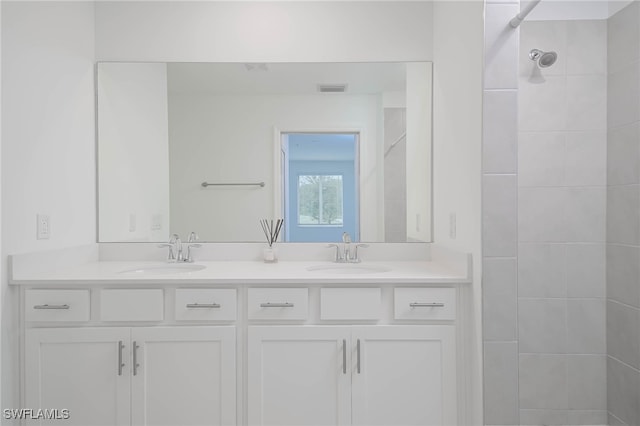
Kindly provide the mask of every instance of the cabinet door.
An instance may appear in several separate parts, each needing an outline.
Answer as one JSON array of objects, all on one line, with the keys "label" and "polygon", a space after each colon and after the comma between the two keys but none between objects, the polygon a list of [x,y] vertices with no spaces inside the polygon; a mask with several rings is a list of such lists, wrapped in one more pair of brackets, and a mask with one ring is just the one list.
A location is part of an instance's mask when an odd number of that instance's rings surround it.
[{"label": "cabinet door", "polygon": [[352,385],[353,425],[385,425],[389,426],[428,425],[440,426],[456,424],[456,370],[455,331],[454,326],[428,325],[430,326],[388,326],[354,327],[352,337],[354,349],[353,376]]},{"label": "cabinet door", "polygon": [[235,425],[236,417],[236,350],[235,327],[229,326],[215,327],[163,327],[135,328],[131,330],[133,348],[136,367],[132,373],[132,424],[137,425]]},{"label": "cabinet door", "polygon": [[[130,420],[130,366],[128,360],[130,335],[128,328],[74,328],[50,329],[28,329],[25,333],[25,395],[27,408],[68,410],[69,419],[34,420],[28,424],[45,424],[86,426],[93,425],[128,425]],[[62,412],[58,412],[59,417],[64,417]],[[120,357],[124,366],[120,366]]]},{"label": "cabinet door", "polygon": [[350,424],[350,384],[351,378],[348,366],[350,362],[350,327],[294,326],[251,326],[248,331],[248,420],[250,425],[298,426],[309,425],[343,425]]}]

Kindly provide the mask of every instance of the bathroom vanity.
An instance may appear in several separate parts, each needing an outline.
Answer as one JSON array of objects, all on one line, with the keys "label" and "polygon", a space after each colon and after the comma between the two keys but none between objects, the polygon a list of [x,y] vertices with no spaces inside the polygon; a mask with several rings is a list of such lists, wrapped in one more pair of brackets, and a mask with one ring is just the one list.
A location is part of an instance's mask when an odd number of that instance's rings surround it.
[{"label": "bathroom vanity", "polygon": [[20,306],[22,406],[35,409],[69,409],[69,420],[54,420],[55,424],[172,425],[448,425],[467,424],[465,383],[471,319],[469,259],[463,255],[444,261],[373,261],[355,265],[313,261],[281,261],[274,265],[255,261],[199,261],[189,266],[155,261],[106,261],[97,259],[61,269],[59,262],[28,255],[12,257],[12,284],[19,287]]}]

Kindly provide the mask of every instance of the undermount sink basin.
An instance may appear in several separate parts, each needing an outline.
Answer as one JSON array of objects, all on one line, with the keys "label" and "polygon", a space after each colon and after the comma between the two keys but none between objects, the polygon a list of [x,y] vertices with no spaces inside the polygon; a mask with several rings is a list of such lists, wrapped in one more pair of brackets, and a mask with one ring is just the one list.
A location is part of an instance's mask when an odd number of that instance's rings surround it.
[{"label": "undermount sink basin", "polygon": [[308,271],[315,272],[342,274],[373,274],[391,271],[391,268],[383,265],[377,265],[354,263],[333,263],[331,264],[327,264],[310,266],[306,268]]},{"label": "undermount sink basin", "polygon": [[193,264],[165,264],[167,265],[147,266],[142,266],[137,268],[133,268],[120,271],[121,274],[140,275],[158,275],[181,274],[193,272],[202,270],[206,268],[206,266]]}]

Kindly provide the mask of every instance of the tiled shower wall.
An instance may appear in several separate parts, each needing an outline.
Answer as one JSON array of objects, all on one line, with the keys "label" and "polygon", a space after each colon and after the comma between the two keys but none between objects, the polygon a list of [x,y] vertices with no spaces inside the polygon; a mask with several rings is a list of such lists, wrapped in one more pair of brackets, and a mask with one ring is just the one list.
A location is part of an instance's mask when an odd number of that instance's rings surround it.
[{"label": "tiled shower wall", "polygon": [[[606,425],[605,246],[606,210],[606,162],[607,24],[605,20],[593,21],[529,21],[522,24],[520,32],[518,118],[518,320],[520,424],[533,425],[551,424]],[[541,70],[527,56],[533,48],[556,51],[559,57],[553,66]]]},{"label": "tiled shower wall", "polygon": [[[485,425],[547,424],[606,424],[605,254],[606,166],[606,21],[525,22],[518,31],[508,27],[508,22],[519,10],[518,2],[487,1],[485,13],[485,71],[483,161],[483,308]],[[532,76],[532,62],[525,56],[533,47],[558,51],[559,59],[553,67]]]},{"label": "tiled shower wall", "polygon": [[609,424],[640,425],[640,163],[639,149],[640,139],[640,4],[636,1],[609,19],[608,42],[608,137],[607,240],[607,372]]}]

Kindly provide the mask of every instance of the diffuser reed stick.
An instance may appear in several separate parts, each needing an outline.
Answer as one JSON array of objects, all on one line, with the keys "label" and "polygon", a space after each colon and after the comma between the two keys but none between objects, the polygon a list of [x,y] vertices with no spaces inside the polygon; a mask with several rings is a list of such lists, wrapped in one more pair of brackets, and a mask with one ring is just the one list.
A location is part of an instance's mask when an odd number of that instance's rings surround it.
[{"label": "diffuser reed stick", "polygon": [[268,243],[269,247],[271,248],[278,238],[284,221],[283,219],[277,219],[274,224],[274,220],[261,219],[260,223]]}]

